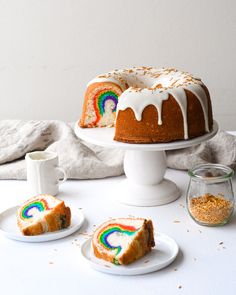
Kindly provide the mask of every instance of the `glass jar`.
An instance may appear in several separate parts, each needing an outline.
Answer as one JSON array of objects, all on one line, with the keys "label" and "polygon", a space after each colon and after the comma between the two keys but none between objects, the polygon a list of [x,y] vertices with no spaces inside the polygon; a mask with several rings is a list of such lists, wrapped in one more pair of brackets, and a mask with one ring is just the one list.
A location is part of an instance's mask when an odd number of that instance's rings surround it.
[{"label": "glass jar", "polygon": [[188,171],[190,178],[187,194],[187,207],[190,215],[199,225],[214,226],[223,225],[228,222],[233,212],[234,206],[234,197],[232,183],[233,170],[226,166],[218,164],[203,164],[197,166],[191,170]]}]

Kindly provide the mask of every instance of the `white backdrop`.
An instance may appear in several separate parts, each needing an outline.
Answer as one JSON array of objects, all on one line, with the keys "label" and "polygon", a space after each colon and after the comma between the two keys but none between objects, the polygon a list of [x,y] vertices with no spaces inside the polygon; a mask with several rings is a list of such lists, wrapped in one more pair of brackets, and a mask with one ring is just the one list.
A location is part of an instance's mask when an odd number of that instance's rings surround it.
[{"label": "white backdrop", "polygon": [[215,118],[219,121],[221,128],[229,130],[236,130],[236,99],[235,95],[236,79],[235,73],[236,63],[236,0],[200,0],[196,1],[184,0],[98,0],[0,0],[0,119],[59,119],[67,121],[75,121],[80,115],[84,90],[88,81],[98,74],[112,69],[139,65],[156,66],[168,66],[191,72],[203,79],[210,91],[212,97]]}]

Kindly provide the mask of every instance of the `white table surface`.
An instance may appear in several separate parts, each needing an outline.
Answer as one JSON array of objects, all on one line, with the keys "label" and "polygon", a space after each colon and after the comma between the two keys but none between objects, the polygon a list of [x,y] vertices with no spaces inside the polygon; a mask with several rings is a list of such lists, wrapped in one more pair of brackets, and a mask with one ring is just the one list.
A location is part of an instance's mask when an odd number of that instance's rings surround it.
[{"label": "white table surface", "polygon": [[[156,294],[208,294],[235,294],[236,286],[236,215],[233,216],[230,223],[222,227],[204,227],[196,224],[189,216],[185,206],[185,195],[189,178],[186,172],[167,169],[166,177],[175,181],[182,191],[182,196],[176,201],[166,205],[155,207],[133,207],[117,203],[113,199],[112,191],[115,184],[125,176],[98,180],[68,181],[61,186],[61,190],[58,196],[65,200],[66,204],[82,208],[87,220],[82,229],[71,236],[60,240],[34,244],[14,241],[6,238],[0,234],[0,294],[81,294]],[[180,252],[177,258],[171,265],[164,269],[150,274],[130,277],[110,275],[97,272],[89,267],[80,255],[80,245],[87,237],[86,233],[92,234],[94,225],[98,225],[110,217],[125,217],[129,215],[140,217],[150,217],[153,221],[156,230],[167,234],[175,239],[179,245]],[[0,212],[19,203],[28,198],[26,181],[9,181],[0,181]],[[236,178],[233,182],[234,191],[236,192]]]}]

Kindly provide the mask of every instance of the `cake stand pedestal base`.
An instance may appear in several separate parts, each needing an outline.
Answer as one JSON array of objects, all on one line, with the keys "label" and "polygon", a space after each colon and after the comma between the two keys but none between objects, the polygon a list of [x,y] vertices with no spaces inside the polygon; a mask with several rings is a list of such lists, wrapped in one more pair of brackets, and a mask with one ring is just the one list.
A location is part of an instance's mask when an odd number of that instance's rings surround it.
[{"label": "cake stand pedestal base", "polygon": [[166,156],[165,151],[156,151],[134,150],[128,150],[125,152],[124,163],[124,170],[127,178],[119,183],[117,189],[117,200],[128,205],[143,206],[152,206],[165,204],[176,200],[180,195],[179,190],[174,182],[163,178],[166,171],[167,164],[166,163]]},{"label": "cake stand pedestal base", "polygon": [[180,192],[175,183],[165,178],[164,177],[167,168],[165,151],[168,150],[185,148],[199,144],[213,137],[218,132],[218,124],[214,120],[214,123],[212,131],[202,136],[193,139],[183,140],[167,143],[139,144],[132,144],[114,141],[113,139],[115,132],[114,128],[80,128],[77,121],[75,128],[75,132],[78,137],[92,144],[109,148],[117,148],[125,150],[124,164],[124,168],[126,179],[118,183],[115,190],[111,190],[111,194],[115,196],[117,201],[130,205],[139,206],[155,206],[169,203],[175,200],[180,196]]},{"label": "cake stand pedestal base", "polygon": [[178,188],[175,183],[167,179],[163,179],[160,184],[152,185],[140,185],[132,183],[127,179],[121,181],[117,187],[116,196],[116,200],[120,202],[128,205],[139,206],[154,206],[166,204],[176,200],[180,196],[180,192]]}]

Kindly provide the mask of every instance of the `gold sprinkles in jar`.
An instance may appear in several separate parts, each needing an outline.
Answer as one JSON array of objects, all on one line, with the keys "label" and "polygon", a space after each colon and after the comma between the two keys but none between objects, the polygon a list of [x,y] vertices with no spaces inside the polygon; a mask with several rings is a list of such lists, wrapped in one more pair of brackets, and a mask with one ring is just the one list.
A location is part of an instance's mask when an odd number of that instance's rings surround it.
[{"label": "gold sprinkles in jar", "polygon": [[212,225],[223,224],[227,222],[233,210],[233,203],[225,198],[224,197],[224,196],[220,194],[216,195],[206,194],[205,195],[197,197],[195,197],[190,200],[189,207],[190,212],[196,221],[207,224]]}]

